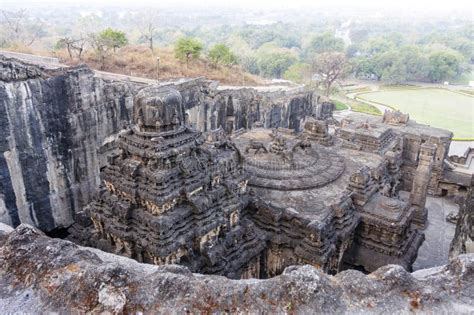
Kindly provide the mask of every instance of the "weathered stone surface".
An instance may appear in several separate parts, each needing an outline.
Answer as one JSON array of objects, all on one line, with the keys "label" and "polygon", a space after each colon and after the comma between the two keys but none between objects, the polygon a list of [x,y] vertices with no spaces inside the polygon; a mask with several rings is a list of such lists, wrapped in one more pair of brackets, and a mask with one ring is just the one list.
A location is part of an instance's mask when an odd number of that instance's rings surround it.
[{"label": "weathered stone surface", "polygon": [[385,123],[395,125],[402,125],[406,124],[409,120],[409,114],[405,114],[397,110],[398,111],[385,110],[384,112],[382,121]]},{"label": "weathered stone surface", "polygon": [[449,255],[452,257],[465,253],[474,253],[474,185],[474,176],[471,176],[471,184],[466,197],[459,211],[457,224],[455,234],[451,246]]},{"label": "weathered stone surface", "polygon": [[[247,204],[246,192],[248,177],[239,161],[239,154],[225,134],[206,143],[201,133],[189,126],[185,119],[181,94],[173,88],[154,86],[142,89],[137,95],[134,110],[134,119],[136,126],[120,135],[117,141],[120,152],[109,159],[109,164],[102,172],[104,184],[98,199],[85,209],[91,218],[96,231],[83,231],[81,235],[73,235],[78,240],[84,239],[83,234],[88,235],[92,245],[145,262],[154,263],[158,265],[180,263],[185,265],[193,271],[225,275],[229,277],[244,277],[253,261],[257,268],[255,272],[248,272],[248,276],[258,277],[260,264],[258,256],[265,246],[265,237],[252,229],[252,223],[243,218],[242,211]],[[97,234],[98,241],[93,242],[93,236]]]},{"label": "weathered stone surface", "polygon": [[[116,138],[119,131],[131,126],[133,98],[142,85],[125,81],[112,82],[95,77],[94,72],[85,66],[64,69],[60,68],[49,69],[2,57],[0,61],[0,151],[0,221],[13,226],[23,223],[32,224],[46,231],[71,225],[75,213],[91,201],[97,192],[100,183],[99,168],[105,165],[107,154],[114,149],[112,140]],[[184,111],[192,124],[200,131],[207,131],[221,127],[229,131],[252,127],[253,123],[260,123],[268,127],[287,127],[298,129],[302,120],[313,111],[315,105],[320,115],[332,116],[332,104],[318,104],[317,96],[312,92],[301,90],[263,91],[251,88],[237,89],[226,88],[218,89],[216,82],[198,78],[163,84],[181,92]]]},{"label": "weathered stone surface", "polygon": [[85,67],[54,70],[42,69],[10,59],[0,59],[0,161],[0,221],[15,226],[22,222],[32,224],[46,231],[59,227],[66,227],[73,223],[73,214],[90,201],[98,186],[99,166],[98,149],[106,138],[124,128],[130,121],[134,89],[130,84],[122,82],[107,82],[94,78],[93,72]]},{"label": "weathered stone surface", "polygon": [[[3,60],[3,97],[0,109],[5,111],[0,127],[9,135],[0,144],[0,220],[15,226],[21,222],[29,222],[47,231],[72,224],[74,214],[76,223],[70,230],[74,241],[144,261],[159,264],[179,263],[197,272],[225,275],[233,278],[270,277],[280,274],[289,265],[312,264],[331,274],[340,271],[344,263],[371,271],[387,263],[396,262],[409,270],[423,238],[412,222],[423,223],[426,193],[439,191],[439,184],[444,172],[444,161],[452,133],[407,121],[402,124],[388,125],[394,117],[385,119],[351,116],[332,132],[332,105],[312,92],[300,88],[281,90],[266,88],[219,88],[216,82],[198,78],[145,87],[99,79],[86,67],[71,69],[43,69],[10,60]],[[78,211],[97,191],[99,196],[84,212]],[[102,168],[103,185],[99,192],[98,168]],[[246,194],[247,176],[252,190],[250,194]],[[133,97],[135,101],[133,112],[130,103]],[[197,129],[208,131],[204,136]]]},{"label": "weathered stone surface", "polygon": [[370,314],[423,312],[430,313],[465,313],[474,312],[473,301],[474,255],[462,255],[452,260],[447,266],[423,270],[410,274],[399,266],[393,265],[384,266],[368,276],[353,270],[342,272],[335,276],[330,276],[311,266],[288,267],[281,276],[266,280],[231,280],[218,276],[207,276],[190,273],[186,268],[174,265],[160,267],[141,263],[126,258],[79,246],[64,240],[51,239],[32,227],[22,225],[7,236],[0,236],[0,313],[22,312],[31,313],[57,312],[70,313],[98,312],[125,313],[143,312],[200,313],[227,312],[256,313],[263,312],[275,314],[280,313]]}]

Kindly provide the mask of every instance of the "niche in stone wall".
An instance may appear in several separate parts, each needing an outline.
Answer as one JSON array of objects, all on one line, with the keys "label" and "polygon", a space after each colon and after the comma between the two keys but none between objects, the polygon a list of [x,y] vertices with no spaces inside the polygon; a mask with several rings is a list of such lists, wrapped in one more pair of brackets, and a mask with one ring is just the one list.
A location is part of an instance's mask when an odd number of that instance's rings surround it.
[{"label": "niche in stone wall", "polygon": [[276,128],[280,127],[281,123],[281,107],[273,106],[271,110],[270,111],[268,119],[268,124],[267,128]]},{"label": "niche in stone wall", "polygon": [[291,101],[288,108],[289,116],[288,127],[297,131],[300,131],[300,121],[303,116],[304,118],[304,109],[303,107],[304,105],[300,98],[295,98],[291,100]]}]

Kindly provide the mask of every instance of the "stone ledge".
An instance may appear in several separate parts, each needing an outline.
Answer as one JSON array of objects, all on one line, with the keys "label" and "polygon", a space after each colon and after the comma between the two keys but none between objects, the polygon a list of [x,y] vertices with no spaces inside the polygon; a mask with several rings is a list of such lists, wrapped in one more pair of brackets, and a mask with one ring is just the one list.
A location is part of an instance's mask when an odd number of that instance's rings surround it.
[{"label": "stone ledge", "polygon": [[49,238],[38,230],[26,225],[20,225],[16,230],[0,237],[0,313],[23,312],[116,312],[177,312],[210,313],[214,312],[321,313],[359,313],[363,312],[378,313],[387,312],[408,313],[415,310],[434,313],[453,312],[474,312],[472,301],[474,290],[472,283],[474,272],[474,254],[462,255],[454,259],[446,266],[409,273],[398,265],[387,265],[368,275],[352,270],[342,272],[335,276],[330,276],[311,266],[292,266],[287,268],[282,275],[266,280],[232,280],[219,276],[208,276],[190,273],[186,268],[174,265],[158,266],[142,264],[130,259],[79,246],[67,241]]}]

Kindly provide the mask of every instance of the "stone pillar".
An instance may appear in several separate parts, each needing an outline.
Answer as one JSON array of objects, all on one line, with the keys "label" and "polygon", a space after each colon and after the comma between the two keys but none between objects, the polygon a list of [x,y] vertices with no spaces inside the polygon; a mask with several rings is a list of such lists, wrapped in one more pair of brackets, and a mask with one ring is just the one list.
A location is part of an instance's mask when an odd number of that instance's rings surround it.
[{"label": "stone pillar", "polygon": [[426,200],[433,162],[434,155],[436,151],[436,145],[429,143],[425,143],[421,145],[418,159],[419,159],[418,166],[414,175],[413,184],[410,196],[410,204],[416,208],[414,215],[413,222],[420,227],[424,227],[427,219],[427,211],[425,207]]},{"label": "stone pillar", "polygon": [[325,98],[324,98],[321,103],[316,105],[314,116],[316,119],[323,120],[331,120],[333,117],[333,112],[335,108],[335,105],[329,100]]}]

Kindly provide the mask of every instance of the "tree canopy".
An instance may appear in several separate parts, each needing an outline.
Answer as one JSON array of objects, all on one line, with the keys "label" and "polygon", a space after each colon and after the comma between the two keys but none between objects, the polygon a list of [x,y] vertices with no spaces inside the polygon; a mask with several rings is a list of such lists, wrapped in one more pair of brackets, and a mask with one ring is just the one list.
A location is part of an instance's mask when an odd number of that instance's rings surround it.
[{"label": "tree canopy", "polygon": [[189,62],[191,59],[195,59],[199,58],[200,54],[203,49],[202,43],[198,40],[193,38],[183,37],[178,40],[175,45],[174,49],[176,58],[182,61],[185,61],[187,66],[189,66]]},{"label": "tree canopy", "polygon": [[98,40],[102,42],[102,44],[108,47],[108,48],[112,48],[114,51],[118,48],[128,45],[128,41],[126,36],[125,33],[119,30],[115,30],[111,28],[106,28],[98,34]]},{"label": "tree canopy", "polygon": [[444,80],[448,80],[453,78],[460,73],[460,63],[461,59],[459,55],[453,52],[445,51],[436,51],[429,55],[429,71],[428,75],[429,79],[433,82],[440,82]]},{"label": "tree canopy", "polygon": [[308,53],[314,53],[318,54],[326,52],[334,52],[332,51],[341,52],[344,50],[344,43],[342,39],[336,37],[332,34],[328,32],[315,36],[311,39],[309,45],[308,49]]},{"label": "tree canopy", "polygon": [[260,53],[257,59],[257,62],[260,73],[266,77],[281,78],[284,72],[297,60],[296,57],[289,52],[285,51],[281,51],[275,50],[276,51],[271,51]]},{"label": "tree canopy", "polygon": [[208,57],[210,61],[213,66],[222,65],[228,66],[233,65],[237,63],[237,58],[235,54],[224,44],[216,44],[210,49],[208,53]]}]

